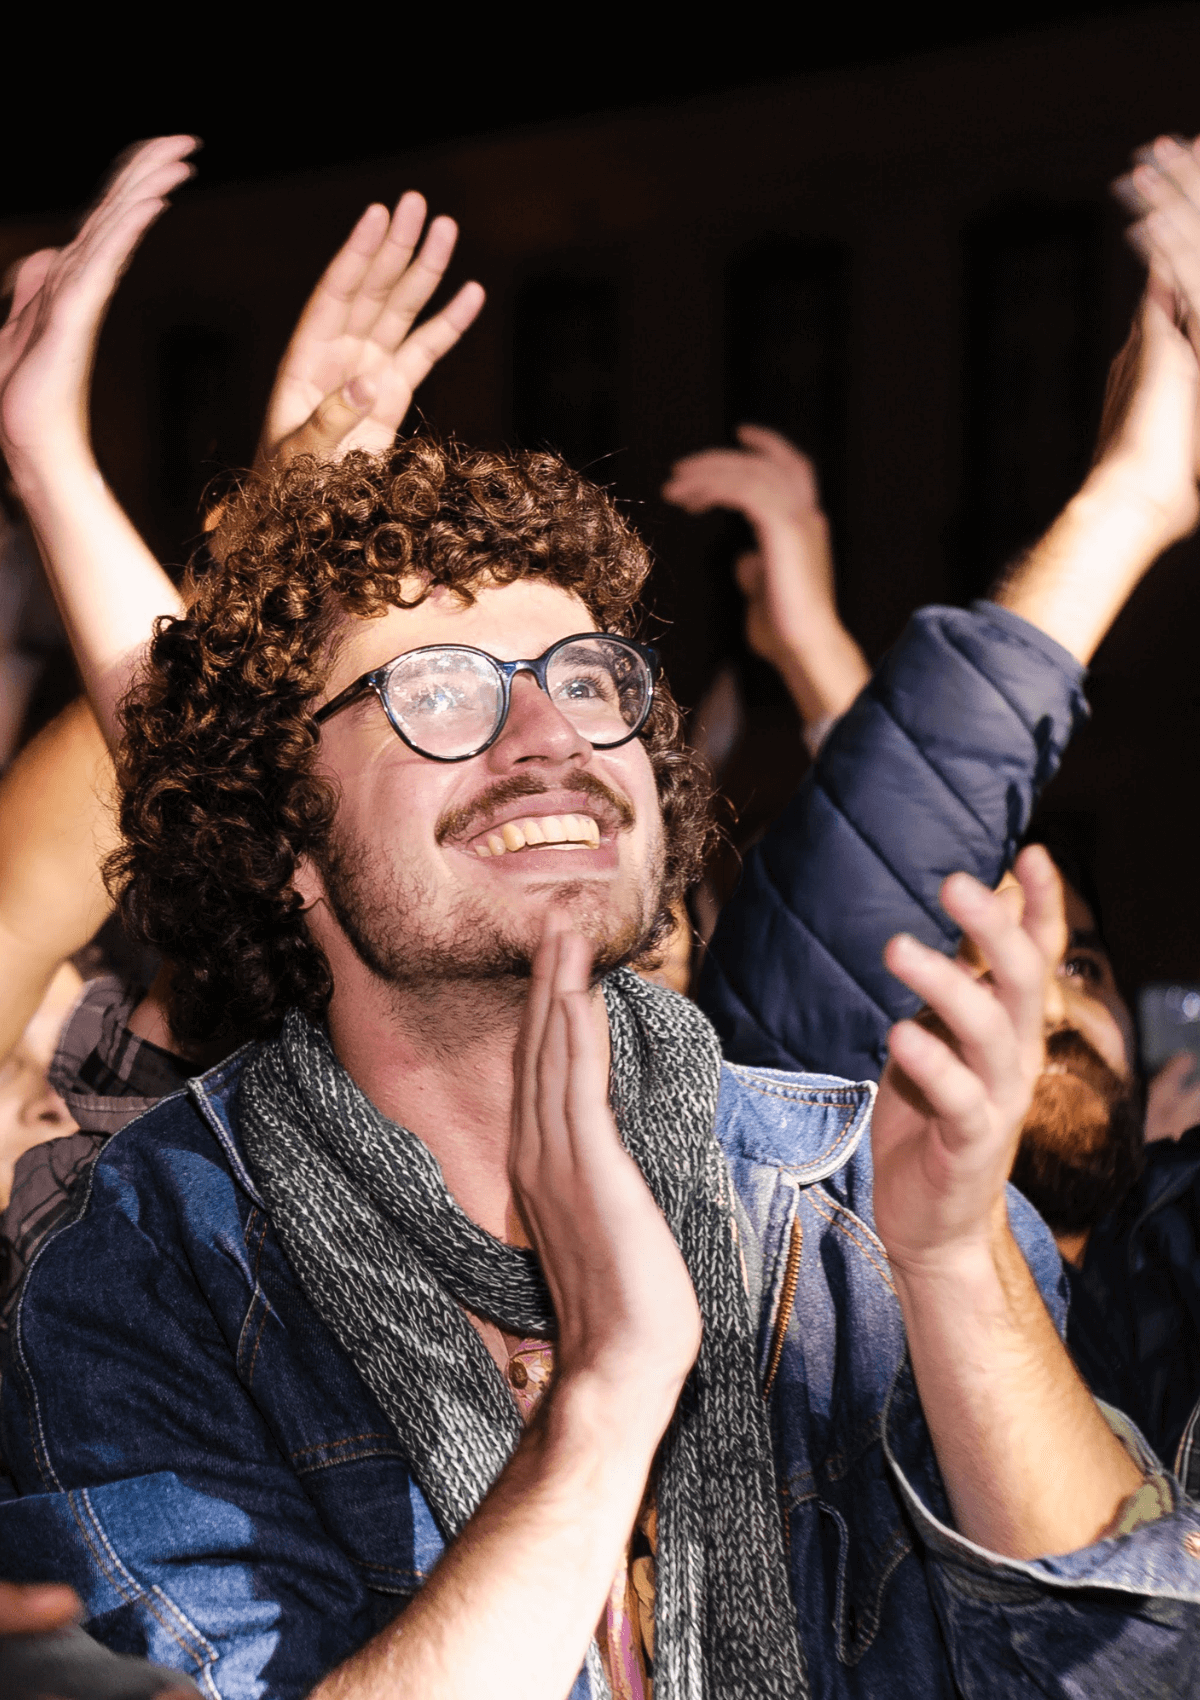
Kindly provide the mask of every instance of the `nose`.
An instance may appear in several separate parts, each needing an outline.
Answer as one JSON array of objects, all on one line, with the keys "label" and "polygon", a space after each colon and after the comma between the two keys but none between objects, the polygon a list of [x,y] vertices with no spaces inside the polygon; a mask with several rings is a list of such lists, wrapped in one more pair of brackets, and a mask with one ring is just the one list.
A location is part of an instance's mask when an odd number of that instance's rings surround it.
[{"label": "nose", "polygon": [[1044,1015],[1046,1031],[1051,1031],[1063,1025],[1066,1019],[1067,1003],[1063,979],[1058,975],[1053,973],[1047,976],[1046,983]]},{"label": "nose", "polygon": [[487,753],[488,765],[500,772],[516,765],[537,762],[553,765],[585,765],[592,757],[592,747],[555,705],[531,673],[518,673],[512,681],[509,714],[499,738]]}]

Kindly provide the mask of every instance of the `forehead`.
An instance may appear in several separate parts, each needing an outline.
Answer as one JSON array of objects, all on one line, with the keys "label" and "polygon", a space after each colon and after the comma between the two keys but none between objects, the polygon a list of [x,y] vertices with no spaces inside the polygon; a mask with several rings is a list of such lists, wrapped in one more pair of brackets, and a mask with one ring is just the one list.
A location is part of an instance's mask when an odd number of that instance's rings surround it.
[{"label": "forehead", "polygon": [[[409,650],[443,643],[462,644],[482,649],[502,660],[533,659],[555,642],[576,632],[596,629],[596,623],[583,602],[571,592],[539,580],[524,580],[502,586],[484,585],[469,606],[443,587],[437,587],[415,608],[392,607],[374,619],[347,617],[336,639],[335,657],[325,694],[333,696],[360,675]],[[404,594],[418,594],[419,580],[403,584]]]}]

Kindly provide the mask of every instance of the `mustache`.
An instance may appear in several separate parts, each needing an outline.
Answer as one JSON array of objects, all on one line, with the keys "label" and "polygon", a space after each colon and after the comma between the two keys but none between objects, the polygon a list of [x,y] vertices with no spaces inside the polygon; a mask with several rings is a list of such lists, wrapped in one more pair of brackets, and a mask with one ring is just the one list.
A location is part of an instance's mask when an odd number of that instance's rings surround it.
[{"label": "mustache", "polygon": [[581,793],[600,806],[598,811],[610,821],[615,820],[621,830],[631,828],[636,817],[632,803],[594,774],[584,770],[575,775],[567,785],[551,786],[531,775],[515,775],[495,783],[469,802],[449,808],[442,813],[434,827],[437,844],[468,836],[473,828],[503,807],[522,798],[544,795],[553,790],[566,790]]}]

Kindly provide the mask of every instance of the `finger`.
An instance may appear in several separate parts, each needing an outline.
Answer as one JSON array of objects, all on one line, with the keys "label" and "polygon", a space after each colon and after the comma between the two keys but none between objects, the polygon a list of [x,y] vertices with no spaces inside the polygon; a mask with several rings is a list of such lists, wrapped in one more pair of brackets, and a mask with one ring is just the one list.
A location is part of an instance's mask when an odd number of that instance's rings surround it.
[{"label": "finger", "polygon": [[805,505],[819,506],[819,483],[813,461],[787,438],[773,429],[755,424],[748,423],[737,426],[735,434],[740,442],[770,462],[788,476],[795,491],[795,499]]},{"label": "finger", "polygon": [[189,161],[169,158],[146,162],[146,169],[124,179],[91,208],[66,252],[77,252],[86,257],[93,245],[103,241],[112,224],[123,216],[125,209],[132,203],[155,198],[164,198],[194,174],[194,167]]},{"label": "finger", "polygon": [[388,233],[389,218],[386,206],[376,202],[365,209],[343,244],[326,267],[302,311],[291,340],[287,360],[298,345],[309,339],[321,342],[332,340],[345,332],[357,292]]},{"label": "finger", "polygon": [[379,323],[395,290],[405,277],[424,224],[427,210],[424,197],[415,191],[408,191],[400,198],[390,220],[381,243],[357,289],[348,328],[353,335],[378,341],[387,331]]},{"label": "finger", "polygon": [[965,874],[953,874],[943,884],[940,901],[947,914],[958,923],[989,965],[992,988],[1015,1030],[1020,1044],[1040,1045],[1043,1028],[1046,980],[1051,964],[1047,952],[1037,945],[1030,929],[1035,924],[1046,937],[1046,893],[1040,884],[1035,901],[1022,883],[1027,914],[1024,923],[1018,922],[1008,901]]},{"label": "finger", "polygon": [[1023,909],[1016,918],[1035,945],[1048,970],[1053,970],[1064,957],[1068,941],[1063,878],[1044,845],[1030,845],[1020,852],[1012,869],[1023,895]]},{"label": "finger", "polygon": [[923,1003],[938,1017],[954,1041],[965,1064],[997,1098],[1006,1098],[1022,1077],[1015,1027],[998,995],[986,982],[977,978],[967,969],[904,933],[893,937],[885,948],[884,961],[889,970],[920,997]]},{"label": "finger", "polygon": [[662,491],[663,497],[690,512],[703,512],[719,505],[740,511],[746,506],[749,486],[754,471],[753,460],[743,450],[709,449],[685,458],[676,464]]},{"label": "finger", "polygon": [[82,1605],[71,1588],[60,1585],[23,1585],[0,1583],[0,1635],[43,1632],[82,1618]]},{"label": "finger", "polygon": [[943,1142],[950,1150],[959,1149],[987,1132],[986,1099],[982,1082],[945,1042],[913,1021],[905,1020],[892,1027],[888,1035],[889,1057],[932,1110]]},{"label": "finger", "polygon": [[536,1128],[536,1060],[542,1041],[553,994],[560,936],[567,926],[566,915],[552,907],[546,914],[541,939],[533,961],[530,988],[522,1018],[515,1055],[515,1084],[514,1113],[519,1118],[526,1118],[531,1129]]},{"label": "finger", "polygon": [[735,580],[739,589],[751,601],[761,592],[766,574],[766,564],[760,551],[745,551],[737,557],[734,569]]},{"label": "finger", "polygon": [[202,146],[200,138],[193,134],[180,133],[151,138],[131,144],[114,160],[97,198],[97,204],[107,199],[122,197],[142,182],[147,175],[159,167],[188,157]]},{"label": "finger", "polygon": [[613,1123],[608,1111],[609,1089],[608,1060],[595,1024],[588,994],[582,990],[563,994],[558,1000],[566,1018],[569,1068],[566,1101],[566,1115],[573,1151],[578,1161],[601,1159],[620,1142],[611,1139]]},{"label": "finger", "polygon": [[12,278],[11,297],[8,317],[11,321],[17,319],[27,303],[41,288],[49,271],[60,251],[52,248],[47,248],[24,257],[11,268],[8,276]]},{"label": "finger", "polygon": [[[432,369],[457,343],[482,310],[486,297],[482,286],[472,281],[463,286],[449,304],[410,335],[404,342],[395,357],[393,368],[395,376],[400,379],[410,402],[411,395]],[[395,423],[398,428],[401,421],[399,417]]]},{"label": "finger", "polygon": [[406,337],[414,322],[439,286],[452,256],[458,235],[456,221],[441,215],[432,221],[420,250],[395,284],[369,325],[361,324],[358,316],[352,318],[351,329],[354,334],[370,334],[372,341],[387,351],[395,351]]},{"label": "finger", "polygon": [[322,402],[304,424],[281,441],[269,456],[276,465],[283,465],[303,454],[309,454],[322,461],[336,461],[344,450],[346,439],[364,417],[370,414],[376,399],[376,385],[367,377],[355,377]]}]

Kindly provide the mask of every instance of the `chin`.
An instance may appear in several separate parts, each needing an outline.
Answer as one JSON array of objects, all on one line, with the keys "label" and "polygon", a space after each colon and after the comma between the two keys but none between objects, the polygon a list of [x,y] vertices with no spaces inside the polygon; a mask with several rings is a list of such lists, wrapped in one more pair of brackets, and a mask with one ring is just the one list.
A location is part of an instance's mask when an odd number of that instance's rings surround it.
[{"label": "chin", "polygon": [[642,901],[620,903],[616,893],[592,880],[575,879],[550,882],[536,889],[536,900],[527,911],[528,921],[524,930],[530,962],[541,939],[546,914],[552,908],[564,911],[572,928],[591,943],[594,953],[594,973],[597,978],[635,959],[645,951],[653,933],[658,904],[648,914]]}]

